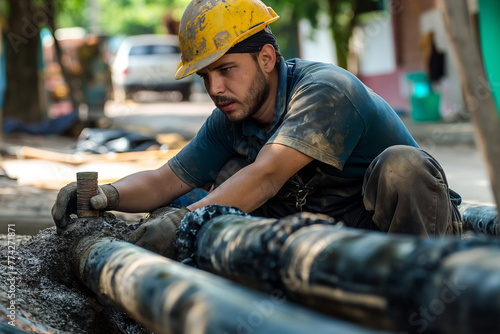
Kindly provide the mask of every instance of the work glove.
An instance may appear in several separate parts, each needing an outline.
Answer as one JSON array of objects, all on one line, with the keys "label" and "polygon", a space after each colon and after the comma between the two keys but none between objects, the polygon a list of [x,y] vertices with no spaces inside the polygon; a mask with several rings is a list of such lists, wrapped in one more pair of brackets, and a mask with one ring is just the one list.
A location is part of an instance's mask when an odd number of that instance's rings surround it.
[{"label": "work glove", "polygon": [[[77,213],[77,182],[73,182],[61,188],[58,194],[54,205],[53,206],[51,211],[53,219],[58,229],[63,229],[67,226],[71,219],[70,215]],[[98,194],[94,196],[90,199],[90,203],[93,209],[101,211],[107,211],[117,209],[119,202],[119,194],[115,187],[109,184],[98,186]]]},{"label": "work glove", "polygon": [[128,241],[146,249],[172,259],[177,259],[177,252],[174,245],[177,238],[176,232],[183,218],[189,211],[186,207],[179,208],[166,207],[154,211],[136,230],[132,231]]}]

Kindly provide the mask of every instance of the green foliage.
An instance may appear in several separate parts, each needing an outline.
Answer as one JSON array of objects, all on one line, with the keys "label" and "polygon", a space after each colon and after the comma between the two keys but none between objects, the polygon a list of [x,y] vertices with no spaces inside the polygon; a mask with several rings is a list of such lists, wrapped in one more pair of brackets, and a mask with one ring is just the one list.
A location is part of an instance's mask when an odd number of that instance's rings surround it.
[{"label": "green foliage", "polygon": [[293,11],[293,16],[286,24],[296,27],[298,23],[301,19],[305,19],[310,22],[311,26],[315,29],[318,25],[318,19],[320,14],[327,14],[331,20],[330,25],[332,33],[336,43],[337,55],[339,66],[346,67],[347,63],[348,45],[349,38],[351,37],[353,27],[360,22],[360,18],[367,18],[363,14],[381,10],[383,1],[381,0],[309,0],[305,1],[287,0],[264,0],[266,4],[274,8],[280,16],[282,12]]},{"label": "green foliage", "polygon": [[[287,0],[263,0],[266,4],[274,8],[282,18],[271,26],[278,38],[281,50],[286,58],[294,57],[298,55],[297,25],[300,20],[305,18],[315,29],[318,25],[319,14],[327,14],[331,19],[331,28],[336,44],[339,65],[345,67],[348,50],[348,43],[353,27],[357,24],[365,22],[370,16],[365,14],[382,9],[382,0],[309,0],[305,1]],[[130,35],[148,33],[164,33],[163,17],[170,11],[178,20],[190,0],[95,0],[99,10],[99,22],[103,33],[111,36],[118,35]],[[79,26],[88,28],[90,24],[90,13],[87,7],[90,0],[53,0],[58,4],[57,24],[59,28]],[[33,0],[40,2],[45,2],[50,0]]]},{"label": "green foliage", "polygon": [[56,7],[57,12],[56,15],[56,27],[85,27],[89,25],[89,20],[86,9],[87,0],[54,0]]},{"label": "green foliage", "polygon": [[[162,20],[166,13],[170,11],[176,11],[174,16],[180,18],[179,11],[182,12],[189,2],[189,0],[95,0],[99,10],[99,22],[103,33],[111,36],[116,35],[128,35],[148,33],[160,33],[165,32]],[[88,28],[90,24],[88,5],[88,0],[55,0],[61,3],[60,10],[57,17],[57,26],[60,28],[77,26]]]},{"label": "green foliage", "polygon": [[279,47],[281,52],[285,59],[288,59],[298,57],[298,49],[297,26],[297,22],[294,13],[293,8],[286,8],[281,10],[278,14],[281,18],[272,24],[271,27],[273,33],[277,38]]},{"label": "green foliage", "polygon": [[150,33],[156,32],[161,24],[162,16],[167,12],[166,1],[127,0],[99,0],[100,16],[100,21],[104,32],[110,35],[122,34],[129,35],[133,34]]},{"label": "green foliage", "polygon": [[335,17],[336,20],[340,20],[345,24],[347,20],[356,19],[355,15],[383,9],[383,0],[310,0],[306,1],[286,0],[263,0],[267,5],[272,7],[280,14],[282,10],[292,9],[297,17],[307,19],[313,27],[316,27],[318,22],[318,14],[328,12],[330,8],[334,7],[339,9],[339,15]]}]

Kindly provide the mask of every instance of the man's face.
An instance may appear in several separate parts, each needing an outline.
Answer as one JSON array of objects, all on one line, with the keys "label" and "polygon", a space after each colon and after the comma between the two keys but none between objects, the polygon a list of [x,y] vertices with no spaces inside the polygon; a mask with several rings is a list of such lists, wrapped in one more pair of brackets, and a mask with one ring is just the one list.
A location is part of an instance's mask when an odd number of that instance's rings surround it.
[{"label": "man's face", "polygon": [[264,73],[250,54],[246,53],[240,54],[229,54],[225,55],[212,64],[196,73],[203,79],[208,93],[215,104],[226,116],[232,122],[236,122],[250,118],[259,112],[264,102],[269,97],[269,82]]}]

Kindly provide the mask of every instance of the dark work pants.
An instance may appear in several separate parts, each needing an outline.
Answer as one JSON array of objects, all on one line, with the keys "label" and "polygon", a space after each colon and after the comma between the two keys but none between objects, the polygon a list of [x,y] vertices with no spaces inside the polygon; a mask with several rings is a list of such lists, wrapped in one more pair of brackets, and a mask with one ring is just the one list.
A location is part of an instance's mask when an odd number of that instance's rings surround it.
[{"label": "dark work pants", "polygon": [[426,152],[417,148],[406,146],[393,146],[388,148],[375,158],[366,172],[363,185],[363,202],[366,210],[373,213],[372,219],[378,230],[393,233],[406,233],[424,236],[440,236],[453,234],[460,236],[462,232],[462,220],[457,206],[461,199],[457,194],[449,189],[445,174],[442,168],[434,158]]},{"label": "dark work pants", "polygon": [[[392,233],[401,233],[425,236],[462,235],[462,218],[457,206],[461,200],[460,196],[449,188],[444,171],[437,161],[425,151],[415,147],[398,145],[389,147],[373,160],[365,174],[362,190],[363,201],[357,209],[353,210],[341,217],[335,217],[342,220],[347,226],[377,230]],[[229,161],[219,174],[215,184],[216,187],[248,163],[242,159],[234,159]]]}]

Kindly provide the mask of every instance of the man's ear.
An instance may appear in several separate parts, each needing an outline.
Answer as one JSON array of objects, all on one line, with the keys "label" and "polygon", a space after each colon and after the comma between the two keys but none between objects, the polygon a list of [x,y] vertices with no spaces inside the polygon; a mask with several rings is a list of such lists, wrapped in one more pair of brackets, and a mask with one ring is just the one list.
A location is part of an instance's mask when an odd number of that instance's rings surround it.
[{"label": "man's ear", "polygon": [[259,59],[262,67],[265,72],[269,73],[275,68],[276,60],[276,53],[274,47],[270,44],[265,44],[260,51],[259,55]]}]

